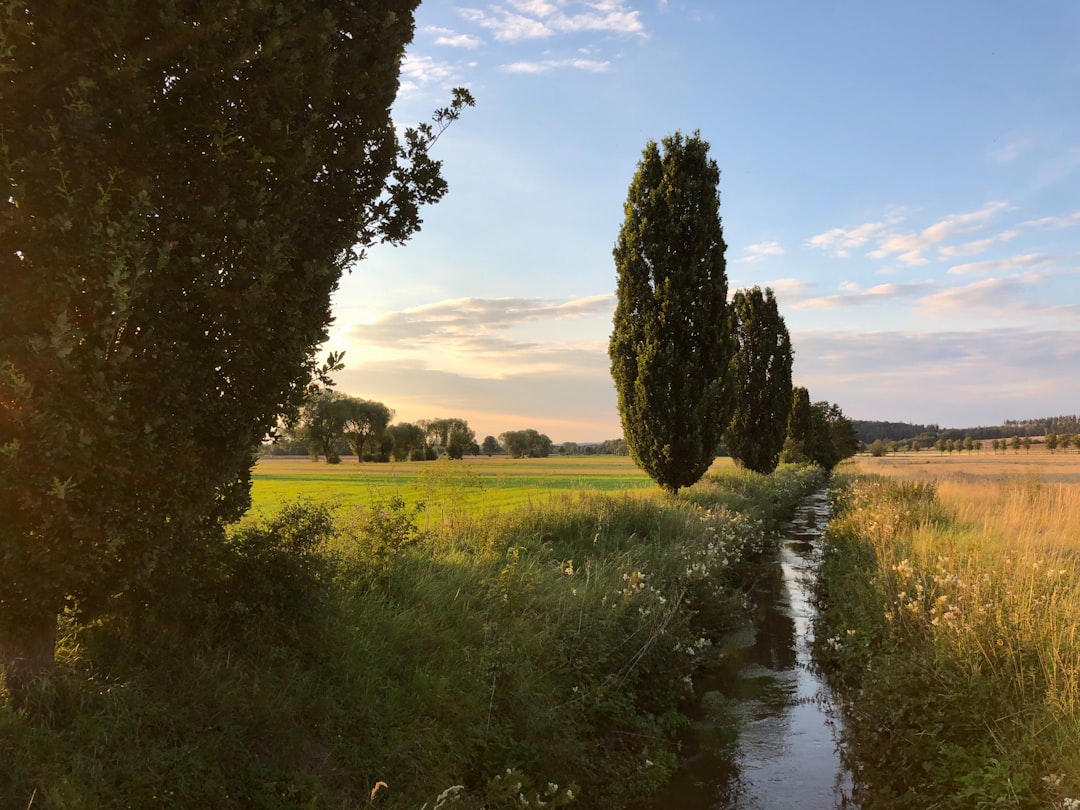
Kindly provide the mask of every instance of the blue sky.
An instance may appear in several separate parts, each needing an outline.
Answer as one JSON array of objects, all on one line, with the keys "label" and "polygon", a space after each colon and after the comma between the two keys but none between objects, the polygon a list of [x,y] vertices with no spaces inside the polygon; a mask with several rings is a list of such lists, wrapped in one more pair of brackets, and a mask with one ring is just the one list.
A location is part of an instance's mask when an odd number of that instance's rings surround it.
[{"label": "blue sky", "polygon": [[603,440],[621,433],[606,351],[614,303],[615,273],[612,256],[627,189],[647,140],[699,129],[721,170],[720,194],[730,288],[772,285],[794,340],[794,381],[856,418],[966,426],[1080,411],[1080,4],[1073,2],[767,2],[763,0],[503,0],[496,2],[424,0],[416,16],[416,37],[406,56],[395,119],[404,124],[426,120],[457,85],[470,87],[478,102],[435,146],[451,188],[445,200],[425,212],[423,230],[404,248],[379,247],[341,282],[328,349],[347,351],[340,389],[394,407],[399,421],[451,416],[466,417],[479,436],[532,427],[559,441]]}]

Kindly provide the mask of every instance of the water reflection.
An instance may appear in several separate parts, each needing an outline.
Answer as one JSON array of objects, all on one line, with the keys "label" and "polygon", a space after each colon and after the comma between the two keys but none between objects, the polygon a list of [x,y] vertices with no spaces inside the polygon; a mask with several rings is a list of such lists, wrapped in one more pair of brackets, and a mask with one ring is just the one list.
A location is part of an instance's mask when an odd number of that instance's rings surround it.
[{"label": "water reflection", "polygon": [[702,709],[683,739],[683,764],[668,789],[650,806],[656,810],[744,810],[852,808],[850,779],[838,756],[839,720],[832,708],[831,693],[814,669],[811,658],[814,609],[810,599],[820,555],[820,534],[829,516],[827,496],[819,492],[804,501],[795,520],[790,525],[776,557],[752,592],[752,620],[723,640],[723,656],[696,681]]}]

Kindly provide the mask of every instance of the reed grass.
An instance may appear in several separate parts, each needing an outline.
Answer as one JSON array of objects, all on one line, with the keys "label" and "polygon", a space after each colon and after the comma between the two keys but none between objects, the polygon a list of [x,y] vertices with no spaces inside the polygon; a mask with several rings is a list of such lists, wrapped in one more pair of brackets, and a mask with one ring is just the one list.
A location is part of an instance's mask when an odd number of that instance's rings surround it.
[{"label": "reed grass", "polygon": [[828,532],[832,546],[825,569],[822,599],[827,606],[819,648],[845,699],[850,721],[849,739],[864,782],[865,807],[921,807],[932,799],[941,807],[993,806],[1062,808],[1080,806],[1080,554],[1080,484],[1045,482],[1027,473],[1020,476],[970,477],[946,468],[936,477],[924,471],[888,479],[872,477],[854,481],[841,499],[845,507]]}]

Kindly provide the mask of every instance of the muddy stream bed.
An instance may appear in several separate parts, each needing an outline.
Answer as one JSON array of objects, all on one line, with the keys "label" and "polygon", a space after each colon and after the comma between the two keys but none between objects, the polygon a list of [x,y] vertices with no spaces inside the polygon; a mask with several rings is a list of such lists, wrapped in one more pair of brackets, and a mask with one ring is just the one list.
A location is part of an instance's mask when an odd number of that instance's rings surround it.
[{"label": "muddy stream bed", "polygon": [[718,660],[697,676],[694,689],[701,701],[682,740],[681,766],[671,783],[649,806],[652,810],[766,810],[852,808],[850,776],[840,761],[838,750],[841,723],[829,689],[814,667],[811,655],[815,609],[811,597],[821,554],[822,533],[830,515],[827,494],[821,491],[805,498],[781,539],[778,552],[750,594],[750,620],[721,641]]}]

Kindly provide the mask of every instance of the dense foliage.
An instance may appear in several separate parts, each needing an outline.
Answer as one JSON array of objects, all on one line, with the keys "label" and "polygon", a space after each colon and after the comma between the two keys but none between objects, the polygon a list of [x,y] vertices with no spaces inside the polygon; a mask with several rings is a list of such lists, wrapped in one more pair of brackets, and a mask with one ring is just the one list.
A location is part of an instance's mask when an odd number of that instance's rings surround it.
[{"label": "dense foliage", "polygon": [[[199,2],[102,0],[3,0],[0,4],[0,234],[0,560],[0,647],[9,687],[17,687],[26,671],[49,666],[57,612],[68,602],[87,612],[119,598],[135,603],[159,600],[190,580],[204,550],[246,509],[253,452],[281,415],[298,405],[316,367],[314,352],[327,335],[330,297],[343,270],[374,243],[402,243],[420,227],[419,205],[440,199],[447,187],[426,148],[437,134],[429,124],[398,137],[390,117],[403,49],[412,38],[415,0],[304,0]],[[441,127],[472,100],[460,91],[453,106],[436,114]]]},{"label": "dense foliage", "polygon": [[609,352],[625,439],[634,460],[664,489],[673,492],[700,479],[713,460],[730,417],[733,394],[729,380],[732,345],[728,307],[724,240],[719,212],[719,168],[708,155],[709,144],[696,133],[688,138],[679,133],[666,137],[660,146],[650,140],[643,152],[625,202],[625,217],[614,251],[617,274],[617,302]]},{"label": "dense foliage", "polygon": [[[372,789],[382,782],[374,806],[415,810],[458,784],[463,795],[445,807],[501,809],[562,805],[610,810],[634,806],[670,777],[676,765],[680,702],[691,696],[689,681],[715,641],[745,608],[741,593],[758,553],[774,548],[773,528],[820,479],[806,466],[766,477],[742,473],[708,477],[676,499],[580,492],[497,516],[486,510],[455,526],[423,520],[417,505],[392,494],[360,509],[332,510],[321,504],[293,503],[275,515],[235,527],[215,550],[214,576],[203,577],[188,609],[201,619],[165,622],[149,634],[120,621],[80,624],[65,616],[58,674],[33,692],[23,712],[13,712],[0,697],[0,807],[127,808],[327,808],[368,806]],[[456,477],[435,500],[456,498],[470,475],[457,464],[438,465]]]},{"label": "dense foliage", "polygon": [[735,392],[735,406],[731,423],[725,433],[725,446],[738,465],[766,475],[776,468],[786,438],[792,402],[792,346],[790,336],[771,289],[755,288],[736,291],[732,301],[732,330],[736,347],[732,363],[732,380]]}]

